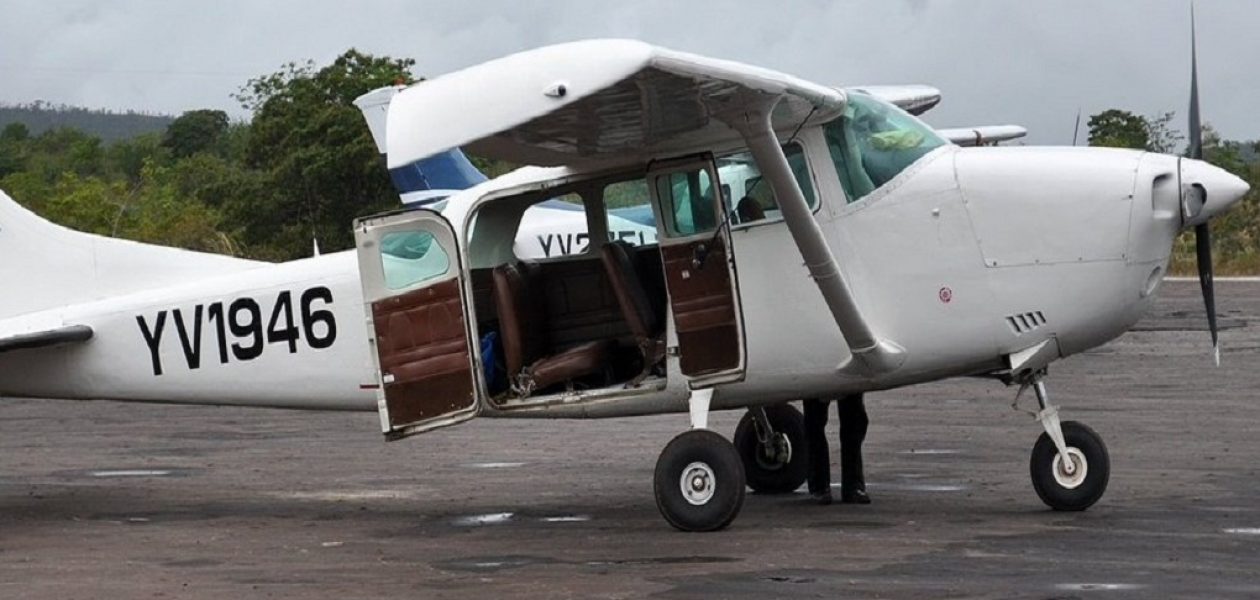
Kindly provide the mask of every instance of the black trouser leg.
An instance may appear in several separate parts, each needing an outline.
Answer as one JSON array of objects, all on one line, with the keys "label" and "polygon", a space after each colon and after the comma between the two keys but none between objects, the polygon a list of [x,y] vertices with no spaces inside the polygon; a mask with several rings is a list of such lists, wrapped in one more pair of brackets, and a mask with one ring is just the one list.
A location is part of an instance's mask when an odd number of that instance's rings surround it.
[{"label": "black trouser leg", "polygon": [[865,408],[862,394],[843,397],[837,401],[837,412],[840,424],[841,464],[841,480],[844,491],[855,490],[865,490],[865,483],[862,456],[862,445],[865,439],[869,422]]},{"label": "black trouser leg", "polygon": [[811,494],[821,493],[830,490],[830,459],[829,446],[826,439],[825,430],[828,419],[828,407],[829,401],[817,399],[807,399],[803,401],[804,411],[804,424],[808,464],[808,488]]}]

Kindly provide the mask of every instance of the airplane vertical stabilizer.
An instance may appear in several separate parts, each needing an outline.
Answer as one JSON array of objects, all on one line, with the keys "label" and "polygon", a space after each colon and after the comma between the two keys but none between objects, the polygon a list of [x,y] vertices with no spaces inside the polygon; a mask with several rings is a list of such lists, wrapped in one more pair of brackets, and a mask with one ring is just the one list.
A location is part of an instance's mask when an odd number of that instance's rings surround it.
[{"label": "airplane vertical stabilizer", "polygon": [[145,244],[78,232],[49,222],[30,212],[0,190],[0,319],[145,289],[150,289],[254,268],[264,263],[229,257]]},{"label": "airplane vertical stabilizer", "polygon": [[[487,180],[486,176],[474,166],[459,148],[453,148],[424,159],[389,170],[391,180],[406,203],[423,203],[444,197],[451,192],[470,188]],[[362,112],[382,157],[387,154],[386,139],[385,135],[389,104],[394,96],[404,88],[400,85],[377,89],[357,98],[355,102]]]}]

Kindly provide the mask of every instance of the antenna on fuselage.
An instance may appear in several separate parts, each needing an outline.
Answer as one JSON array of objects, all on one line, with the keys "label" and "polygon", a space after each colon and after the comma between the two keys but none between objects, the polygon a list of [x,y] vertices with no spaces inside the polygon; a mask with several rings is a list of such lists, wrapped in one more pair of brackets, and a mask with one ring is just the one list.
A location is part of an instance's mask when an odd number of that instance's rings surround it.
[{"label": "antenna on fuselage", "polygon": [[1080,128],[1081,116],[1082,112],[1080,107],[1078,107],[1074,129],[1072,146],[1078,146],[1078,139]]}]

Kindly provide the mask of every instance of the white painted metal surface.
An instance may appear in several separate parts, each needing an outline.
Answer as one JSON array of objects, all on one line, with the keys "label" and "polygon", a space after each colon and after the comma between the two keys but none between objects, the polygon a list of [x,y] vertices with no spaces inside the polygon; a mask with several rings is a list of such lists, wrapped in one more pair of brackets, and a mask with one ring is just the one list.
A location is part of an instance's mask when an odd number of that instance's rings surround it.
[{"label": "white painted metal surface", "polygon": [[[630,40],[592,40],[556,45],[518,53],[416,84],[401,92],[390,104],[387,139],[390,167],[401,166],[454,147],[466,147],[480,155],[536,165],[633,162],[664,152],[679,154],[736,140],[739,136],[713,117],[721,111],[742,109],[744,91],[784,97],[782,109],[775,114],[778,125],[791,128],[812,113],[815,119],[825,120],[844,104],[844,92],[766,69],[669,50]],[[503,101],[485,102],[488,93]]]}]

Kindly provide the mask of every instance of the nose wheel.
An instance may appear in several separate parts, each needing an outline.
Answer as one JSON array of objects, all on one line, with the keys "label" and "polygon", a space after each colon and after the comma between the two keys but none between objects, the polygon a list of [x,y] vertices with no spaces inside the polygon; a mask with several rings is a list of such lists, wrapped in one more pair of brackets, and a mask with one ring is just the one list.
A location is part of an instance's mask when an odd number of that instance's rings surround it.
[{"label": "nose wheel", "polygon": [[1110,464],[1108,451],[1101,437],[1086,425],[1073,421],[1060,422],[1057,408],[1049,404],[1044,384],[1039,379],[1032,381],[1041,409],[1037,416],[1045,430],[1034,445],[1030,460],[1030,474],[1035,491],[1042,501],[1052,509],[1062,511],[1083,511],[1097,502],[1105,493],[1109,480]]}]

